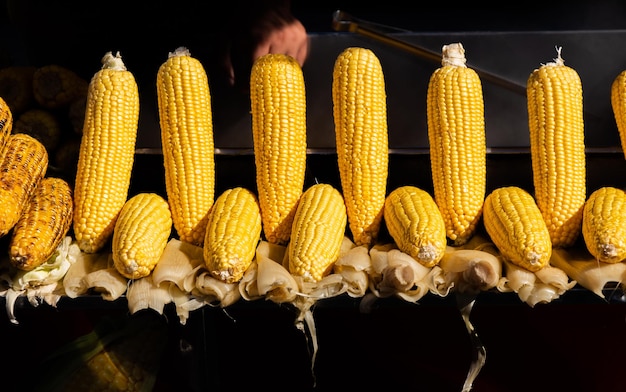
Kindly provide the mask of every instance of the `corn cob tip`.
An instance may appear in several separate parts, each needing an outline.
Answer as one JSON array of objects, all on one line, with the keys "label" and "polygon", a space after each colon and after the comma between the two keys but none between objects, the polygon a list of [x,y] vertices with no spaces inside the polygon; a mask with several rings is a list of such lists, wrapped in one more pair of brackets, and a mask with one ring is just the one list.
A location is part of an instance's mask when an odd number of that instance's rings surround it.
[{"label": "corn cob tip", "polygon": [[453,44],[444,45],[442,48],[442,66],[450,65],[460,67],[466,67],[466,60],[464,46],[460,43],[451,43]]},{"label": "corn cob tip", "polygon": [[103,57],[101,61],[103,65],[101,69],[109,69],[121,71],[126,71],[127,69],[122,59],[119,50],[114,56],[110,50]]},{"label": "corn cob tip", "polygon": [[180,56],[190,56],[190,52],[187,47],[182,46],[177,48],[172,52],[169,52],[168,54],[168,58]]},{"label": "corn cob tip", "polygon": [[557,52],[557,57],[550,62],[546,63],[547,64],[542,64],[542,66],[551,66],[549,67],[556,66],[564,66],[565,64],[561,54],[562,52],[562,47],[556,45],[555,49]]}]

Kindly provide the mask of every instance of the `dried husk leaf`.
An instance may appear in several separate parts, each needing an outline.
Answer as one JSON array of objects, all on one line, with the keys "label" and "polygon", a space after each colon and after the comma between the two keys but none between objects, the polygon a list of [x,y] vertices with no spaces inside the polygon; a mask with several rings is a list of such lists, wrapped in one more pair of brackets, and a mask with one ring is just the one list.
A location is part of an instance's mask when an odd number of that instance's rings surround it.
[{"label": "dried husk leaf", "polygon": [[608,263],[597,261],[586,249],[572,248],[566,249],[555,249],[550,262],[552,266],[562,269],[571,279],[601,298],[606,299],[603,290],[609,282],[621,283],[625,281],[626,277],[626,263],[622,262],[618,263]]},{"label": "dried husk leaf", "polygon": [[183,292],[189,292],[195,287],[195,281],[189,281],[189,276],[192,276],[197,271],[200,266],[204,265],[203,254],[203,248],[195,245],[172,238],[166,246],[162,255],[152,273],[152,278],[155,285],[159,286],[164,282],[171,282],[177,285]]}]

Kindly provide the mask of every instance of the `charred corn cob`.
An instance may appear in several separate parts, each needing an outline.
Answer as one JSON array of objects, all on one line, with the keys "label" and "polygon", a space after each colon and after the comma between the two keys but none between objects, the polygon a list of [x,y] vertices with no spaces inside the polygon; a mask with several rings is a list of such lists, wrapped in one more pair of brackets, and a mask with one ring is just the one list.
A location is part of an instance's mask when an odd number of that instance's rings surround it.
[{"label": "charred corn cob", "polygon": [[52,112],[48,110],[36,108],[32,108],[25,111],[16,118],[13,129],[13,133],[23,133],[28,134],[36,138],[45,146],[50,155],[59,145],[62,135],[62,124],[60,119]]},{"label": "charred corn cob", "polygon": [[345,204],[341,193],[329,184],[319,183],[309,187],[302,195],[294,216],[291,239],[288,245],[289,269],[291,274],[302,277],[306,281],[316,282],[321,280],[324,276],[328,274],[339,255],[341,244],[345,235],[347,220],[347,214]]},{"label": "charred corn cob", "polygon": [[433,184],[434,188],[434,198],[444,218],[447,237],[456,245],[462,245],[470,239],[476,230],[477,223],[481,216],[486,189],[486,142],[482,88],[479,76],[473,69],[467,67],[464,48],[460,42],[443,46],[442,57],[442,66],[431,75],[427,93],[427,119]]},{"label": "charred corn cob", "polygon": [[384,208],[384,220],[389,233],[400,250],[411,256],[426,267],[432,267],[438,264],[445,252],[447,244],[445,223],[442,215],[432,196],[424,190],[413,186],[405,185],[395,189],[387,196]]},{"label": "charred corn cob", "polygon": [[0,95],[0,151],[3,149],[6,143],[9,136],[12,132],[14,120],[13,114],[10,107],[4,99]]},{"label": "charred corn cob", "polygon": [[204,244],[203,254],[206,267],[214,277],[228,283],[234,283],[239,281],[252,262],[261,236],[262,224],[259,205],[256,195],[247,189],[240,187],[234,187],[226,190],[217,198],[210,212]]},{"label": "charred corn cob", "polygon": [[4,236],[15,226],[34,191],[47,172],[48,162],[48,154],[43,144],[31,136],[24,134],[12,134],[7,138],[7,143],[0,158],[0,205],[4,209],[0,217],[0,236]]},{"label": "charred corn cob", "polygon": [[290,233],[297,204],[303,190],[306,164],[306,103],[304,79],[301,68],[294,58],[280,54],[269,54],[256,59],[252,69],[250,83],[252,123],[257,187],[263,225],[263,233],[268,242],[276,244],[286,244],[290,238]]},{"label": "charred corn cob", "polygon": [[554,61],[543,65],[533,71],[527,80],[527,102],[534,189],[534,197],[548,227],[553,247],[567,247],[572,245],[579,236],[581,230],[583,206],[587,197],[586,190],[586,163],[584,137],[583,103],[581,79],[575,70],[565,65],[558,47],[558,57]]},{"label": "charred corn cob", "polygon": [[616,263],[626,259],[626,192],[621,189],[607,186],[599,188],[590,195],[584,206],[582,228],[583,238],[588,250],[599,262]]},{"label": "charred corn cob", "polygon": [[0,69],[0,96],[5,100],[13,114],[17,116],[28,109],[32,107],[35,102],[33,91],[33,77],[36,67],[32,66],[9,66]]},{"label": "charred corn cob", "polygon": [[50,64],[39,67],[34,71],[32,83],[34,98],[42,107],[50,109],[55,109],[63,107],[67,107],[70,103],[82,95],[87,95],[89,82],[67,67],[55,64]]},{"label": "charred corn cob", "polygon": [[377,240],[380,228],[385,200],[388,172],[388,139],[386,97],[384,77],[381,65],[373,51],[364,48],[352,47],[344,50],[336,59],[333,72],[332,92],[337,154],[343,195],[346,204],[349,226],[356,245],[372,246]]},{"label": "charred corn cob", "polygon": [[52,255],[72,226],[73,204],[72,189],[66,181],[60,178],[52,177],[44,177],[35,189],[13,229],[9,246],[9,255],[11,264],[19,269],[29,271],[43,264]]},{"label": "charred corn cob", "polygon": [[535,200],[530,193],[516,186],[507,186],[494,189],[485,199],[483,216],[484,226],[491,239],[503,256],[511,262],[518,266],[534,272],[546,266],[549,262],[552,251],[552,245],[548,229]]},{"label": "charred corn cob", "polygon": [[102,59],[102,68],[96,72],[90,81],[83,133],[82,137],[74,186],[74,200],[75,204],[73,228],[75,237],[81,250],[88,253],[98,252],[111,238],[117,217],[127,199],[134,158],[139,112],[138,86],[132,73],[127,70],[119,53],[115,56],[109,51]]},{"label": "charred corn cob", "polygon": [[207,75],[200,61],[192,57],[186,48],[181,47],[169,55],[168,59],[159,68],[157,76],[157,92],[167,195],[172,214],[174,226],[181,241],[187,242],[198,246],[203,246],[209,211],[214,202],[215,170],[213,128],[210,92]]},{"label": "charred corn cob", "polygon": [[116,221],[112,241],[112,255],[115,267],[120,274],[129,279],[138,279],[150,275],[160,258],[170,237],[172,226],[171,212],[167,201],[159,195],[154,193],[138,193],[129,199],[122,208]]}]

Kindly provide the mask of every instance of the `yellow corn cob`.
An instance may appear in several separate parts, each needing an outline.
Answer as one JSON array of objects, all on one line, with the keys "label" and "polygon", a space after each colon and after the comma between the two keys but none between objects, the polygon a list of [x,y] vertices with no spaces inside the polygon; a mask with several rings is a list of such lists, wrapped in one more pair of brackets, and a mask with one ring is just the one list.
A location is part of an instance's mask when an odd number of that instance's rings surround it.
[{"label": "yellow corn cob", "polygon": [[586,202],[583,211],[582,233],[587,249],[599,262],[616,263],[626,259],[626,192],[618,188],[607,186],[598,189],[592,193]]},{"label": "yellow corn cob", "polygon": [[335,188],[328,184],[318,183],[308,188],[302,195],[294,216],[291,239],[288,245],[289,269],[291,274],[302,277],[306,281],[316,282],[321,280],[331,269],[338,257],[342,241],[345,235],[347,220],[347,214],[345,204],[341,193]]},{"label": "yellow corn cob", "polygon": [[370,49],[351,47],[344,50],[337,58],[334,65],[332,91],[337,156],[343,195],[346,204],[349,226],[356,245],[372,246],[378,238],[385,200],[388,172],[388,139],[386,97],[384,77],[381,65],[375,54]]},{"label": "yellow corn cob", "polygon": [[12,132],[14,118],[10,107],[4,99],[0,95],[0,152],[3,149],[7,141],[8,137]]},{"label": "yellow corn cob", "polygon": [[48,154],[43,144],[31,136],[22,133],[9,135],[3,152],[0,158],[0,205],[3,211],[0,215],[0,236],[4,236],[14,227],[33,193],[46,173],[48,166]]},{"label": "yellow corn cob", "polygon": [[32,66],[9,66],[0,69],[0,96],[4,99],[15,116],[17,116],[33,106],[35,102],[33,91],[33,77],[36,67]]},{"label": "yellow corn cob", "polygon": [[81,250],[88,253],[98,252],[111,238],[117,217],[127,199],[134,158],[139,112],[138,86],[132,73],[127,70],[119,53],[114,56],[109,51],[102,59],[102,68],[94,74],[89,85],[88,100],[74,186],[74,198],[75,204],[73,228],[75,237]]},{"label": "yellow corn cob", "polygon": [[485,229],[495,245],[504,257],[518,266],[534,272],[546,266],[549,262],[552,251],[552,246],[548,229],[534,198],[525,190],[516,186],[507,186],[494,189],[486,198],[484,205],[483,218]]},{"label": "yellow corn cob", "polygon": [[87,95],[89,82],[70,69],[60,65],[54,64],[49,64],[37,68],[34,73],[32,82],[34,98],[42,107],[50,109],[55,109],[68,106],[73,101],[82,95]]},{"label": "yellow corn cob", "polygon": [[115,224],[112,241],[112,255],[115,267],[120,274],[129,279],[138,279],[150,275],[160,258],[170,237],[172,226],[172,219],[170,209],[166,200],[158,194],[152,193],[138,193],[129,199],[124,205]]},{"label": "yellow corn cob", "polygon": [[527,99],[531,154],[534,186],[534,197],[548,227],[554,247],[567,247],[572,245],[579,236],[581,229],[583,207],[586,199],[586,166],[584,134],[582,85],[576,70],[564,65],[559,47],[557,59],[534,70],[529,77],[527,83]]},{"label": "yellow corn cob", "polygon": [[23,212],[14,227],[11,236],[9,247],[10,262],[17,268],[23,270],[32,270],[47,261],[67,234],[72,225],[73,205],[72,189],[64,179],[53,177],[44,177],[39,183],[25,207]]},{"label": "yellow corn cob", "polygon": [[206,73],[201,63],[190,55],[186,48],[182,47],[174,51],[161,66],[157,75],[157,91],[165,174],[166,189],[175,228],[181,241],[187,242],[201,247],[204,240],[209,211],[214,202],[215,171],[213,127],[210,90]]},{"label": "yellow corn cob", "polygon": [[462,43],[443,45],[442,58],[442,66],[431,75],[427,93],[427,118],[432,176],[434,189],[434,198],[442,214],[446,225],[447,237],[456,245],[462,245],[470,239],[474,233],[482,212],[486,189],[486,142],[483,99],[481,81],[476,72],[465,65],[466,58]]},{"label": "yellow corn cob", "polygon": [[438,264],[445,252],[447,244],[445,223],[442,215],[432,196],[424,190],[413,186],[405,185],[397,188],[388,195],[384,207],[384,220],[389,233],[400,250],[411,256],[426,267],[432,267]]},{"label": "yellow corn cob", "polygon": [[239,281],[252,262],[261,236],[262,224],[259,205],[256,195],[247,189],[240,187],[225,190],[216,200],[210,212],[204,244],[203,255],[207,268],[214,277],[228,283],[234,283]]},{"label": "yellow corn cob", "polygon": [[304,185],[306,162],[306,103],[304,79],[300,66],[292,57],[280,54],[268,54],[257,59],[252,67],[250,83],[252,123],[258,197],[262,214],[263,232],[268,242],[275,244],[286,244],[289,240],[293,219],[298,201],[302,193]]},{"label": "yellow corn cob", "polygon": [[611,85],[611,104],[617,128],[619,135],[623,153],[626,159],[626,69],[617,75]]},{"label": "yellow corn cob", "polygon": [[33,108],[25,111],[18,116],[14,124],[12,133],[23,133],[28,134],[38,139],[46,148],[50,155],[58,146],[62,136],[62,125],[60,119],[51,111],[37,108]]}]

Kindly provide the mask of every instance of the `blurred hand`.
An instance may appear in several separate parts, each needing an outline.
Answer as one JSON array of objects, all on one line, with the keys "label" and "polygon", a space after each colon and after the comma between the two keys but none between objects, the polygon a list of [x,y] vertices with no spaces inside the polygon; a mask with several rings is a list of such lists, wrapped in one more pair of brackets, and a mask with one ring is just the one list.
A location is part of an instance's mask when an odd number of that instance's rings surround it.
[{"label": "blurred hand", "polygon": [[301,66],[305,63],[308,54],[309,42],[306,29],[300,21],[284,10],[270,10],[255,18],[248,19],[243,28],[233,31],[229,46],[223,59],[223,67],[225,71],[230,85],[236,86],[244,91],[249,91],[249,78],[253,62],[260,56],[270,53],[279,53],[289,55],[295,58]]}]

